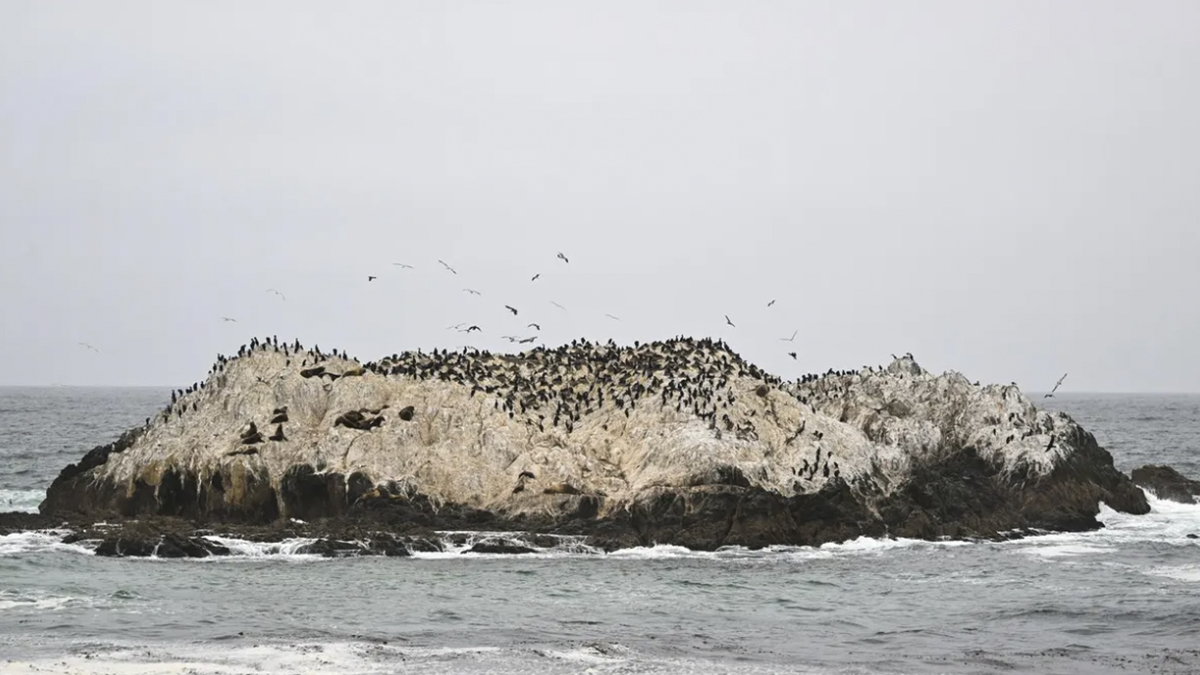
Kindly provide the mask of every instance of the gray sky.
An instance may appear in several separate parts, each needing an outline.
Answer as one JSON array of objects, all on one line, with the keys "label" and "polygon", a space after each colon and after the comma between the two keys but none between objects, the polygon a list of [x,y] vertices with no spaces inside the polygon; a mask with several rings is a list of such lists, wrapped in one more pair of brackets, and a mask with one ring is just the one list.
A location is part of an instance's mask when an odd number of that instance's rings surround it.
[{"label": "gray sky", "polygon": [[[778,2],[428,3],[54,2],[7,0],[0,8],[0,384],[182,384],[201,379],[214,359],[260,334],[344,349],[364,359],[420,347],[508,348],[501,335],[529,336],[536,321],[548,346],[580,336],[629,343],[682,335],[723,337],[744,356],[782,376],[887,362],[891,353],[913,352],[926,368],[1043,391],[1067,371],[1066,391],[1200,391],[1200,39],[1200,2]],[[484,328],[470,338],[445,328],[461,321]]]}]

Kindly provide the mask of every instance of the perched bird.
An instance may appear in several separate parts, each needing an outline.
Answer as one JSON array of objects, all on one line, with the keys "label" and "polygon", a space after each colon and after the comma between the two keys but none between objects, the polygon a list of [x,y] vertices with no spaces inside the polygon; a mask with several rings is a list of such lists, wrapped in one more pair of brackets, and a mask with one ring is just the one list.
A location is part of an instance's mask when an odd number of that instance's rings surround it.
[{"label": "perched bird", "polygon": [[368,281],[369,282],[374,280],[378,278],[375,276],[368,275],[367,277]]},{"label": "perched bird", "polygon": [[794,341],[795,338],[798,333],[798,330],[793,332],[792,336],[789,338],[780,338],[781,341],[790,341],[788,342]]},{"label": "perched bird", "polygon": [[279,296],[282,300],[286,301],[286,297],[279,291],[275,289],[272,288],[267,290],[268,293],[273,293]]},{"label": "perched bird", "polygon": [[562,252],[558,252],[557,256],[556,257],[563,260],[565,263],[569,263],[568,259]]},{"label": "perched bird", "polygon": [[536,323],[531,323],[526,326],[528,327],[532,327],[536,330],[540,331],[540,325]]},{"label": "perched bird", "polygon": [[536,274],[531,278],[531,281],[535,281],[540,277],[540,273]]},{"label": "perched bird", "polygon": [[1053,397],[1054,394],[1061,385],[1067,376],[1065,373],[1057,382],[1053,388],[1050,392],[1044,395],[1044,398],[1048,398]]},{"label": "perched bird", "polygon": [[443,261],[439,259],[437,262],[438,262],[446,269],[454,274],[458,274],[457,273],[453,268]]},{"label": "perched bird", "polygon": [[87,343],[81,342],[78,343],[78,344],[97,353],[100,353],[100,350],[99,350],[93,346]]},{"label": "perched bird", "polygon": [[510,306],[506,305],[505,304],[505,308],[512,312],[513,316],[518,315],[518,310]]},{"label": "perched bird", "polygon": [[724,315],[724,316],[726,323],[732,327],[736,327],[736,325],[731,321],[727,315]]}]

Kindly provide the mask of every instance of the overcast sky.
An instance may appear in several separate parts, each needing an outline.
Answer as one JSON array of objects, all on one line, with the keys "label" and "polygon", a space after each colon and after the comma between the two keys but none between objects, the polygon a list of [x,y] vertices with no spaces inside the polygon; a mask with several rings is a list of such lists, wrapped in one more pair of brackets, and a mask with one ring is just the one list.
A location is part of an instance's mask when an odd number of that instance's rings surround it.
[{"label": "overcast sky", "polygon": [[[418,347],[510,348],[502,336],[534,336],[551,346],[580,337],[629,343],[684,335],[723,337],[743,356],[782,376],[881,363],[910,350],[925,367],[1042,392],[1067,371],[1067,391],[1200,391],[1200,2],[489,2],[431,3],[55,2],[6,0],[0,14],[0,384],[175,385],[201,380],[215,358],[262,334],[349,350],[363,360]],[[461,321],[480,325],[482,334],[446,330]]]}]

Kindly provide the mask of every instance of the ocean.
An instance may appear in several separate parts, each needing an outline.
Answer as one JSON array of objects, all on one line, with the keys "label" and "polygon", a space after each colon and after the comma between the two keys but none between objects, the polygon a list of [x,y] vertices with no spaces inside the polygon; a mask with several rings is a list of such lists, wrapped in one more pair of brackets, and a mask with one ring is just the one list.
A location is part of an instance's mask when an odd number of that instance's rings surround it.
[{"label": "ocean", "polygon": [[[585,551],[508,557],[451,551],[404,558],[322,558],[292,553],[302,541],[270,545],[226,541],[239,555],[203,560],[115,559],[94,556],[86,546],[62,544],[52,531],[0,535],[0,673],[214,674],[272,673],[1040,673],[1200,673],[1200,538],[1200,507],[1151,499],[1152,513],[1133,517],[1102,507],[1103,530],[1078,534],[1054,534],[1000,543],[930,542],[862,539],[818,548],[730,549],[705,554],[663,546],[607,554]],[[45,488],[63,466],[153,414],[169,399],[169,389],[0,388],[0,510],[35,510]],[[1070,414],[1109,448],[1122,471],[1147,463],[1168,463],[1190,477],[1200,478],[1200,395],[1063,395],[1043,403]]]}]

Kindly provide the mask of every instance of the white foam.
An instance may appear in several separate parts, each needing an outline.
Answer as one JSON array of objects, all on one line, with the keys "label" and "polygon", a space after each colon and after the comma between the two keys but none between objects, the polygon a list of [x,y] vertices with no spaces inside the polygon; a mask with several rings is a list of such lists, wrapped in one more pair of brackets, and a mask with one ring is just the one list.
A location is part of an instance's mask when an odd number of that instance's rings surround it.
[{"label": "white foam", "polygon": [[[241,539],[214,535],[207,535],[202,538],[226,547],[230,550],[230,557],[235,557],[260,559],[267,558],[278,558],[302,560],[322,559],[321,555],[298,553],[302,548],[313,543],[318,540],[311,538],[291,538],[276,542],[253,542]],[[221,560],[221,555],[202,559],[203,560]]]},{"label": "white foam", "polygon": [[1169,578],[1181,581],[1196,583],[1200,583],[1200,564],[1186,564],[1188,565],[1155,567],[1143,570],[1144,574]]},{"label": "white foam", "polygon": [[62,544],[62,538],[70,532],[63,530],[46,530],[44,531],[32,531],[18,532],[0,536],[0,557],[13,557],[36,552],[53,551],[92,555],[94,551],[81,543],[73,544]]},{"label": "white foam", "polygon": [[41,502],[45,499],[46,493],[45,489],[27,490],[0,489],[0,511],[36,513]]},{"label": "white foam", "polygon": [[0,590],[0,611],[21,610],[57,611],[70,607],[89,606],[93,604],[90,598],[63,595],[61,596],[51,595],[34,590],[23,591],[11,590]]}]

